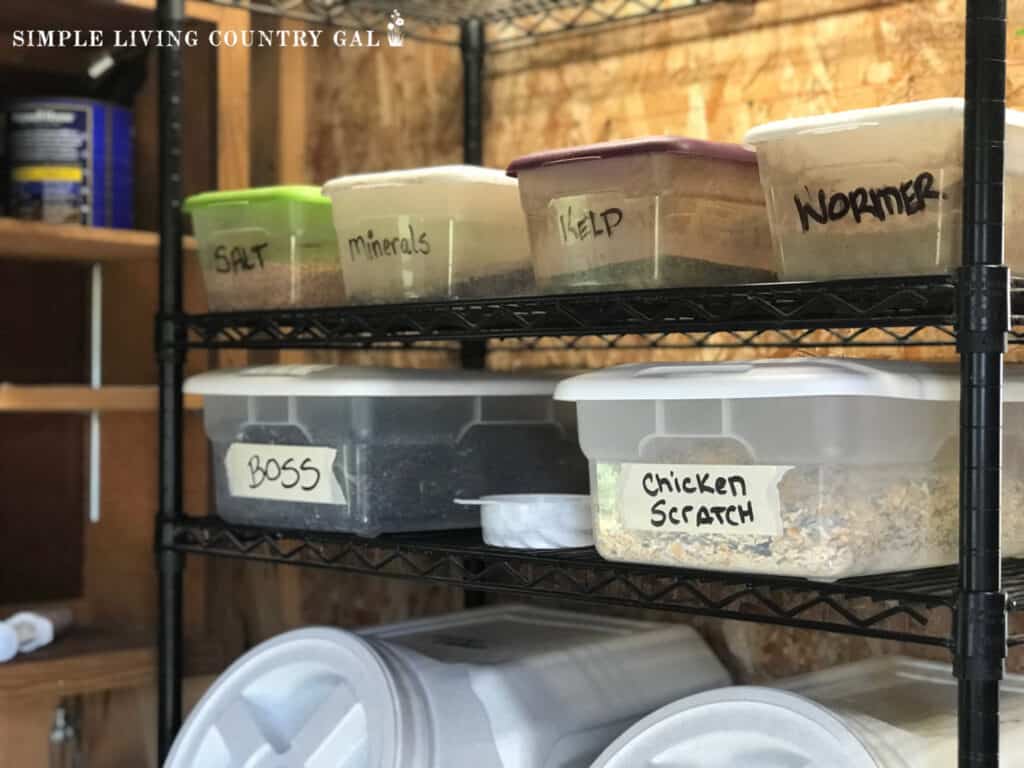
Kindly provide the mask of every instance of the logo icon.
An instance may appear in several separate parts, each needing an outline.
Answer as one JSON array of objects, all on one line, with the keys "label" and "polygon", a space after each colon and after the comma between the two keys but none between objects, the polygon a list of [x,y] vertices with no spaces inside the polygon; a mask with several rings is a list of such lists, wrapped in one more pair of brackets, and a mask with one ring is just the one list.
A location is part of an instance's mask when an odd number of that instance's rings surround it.
[{"label": "logo icon", "polygon": [[405,21],[399,10],[395,9],[389,14],[389,21],[387,25],[387,34],[388,42],[391,47],[402,47],[404,43],[404,33],[403,29]]}]

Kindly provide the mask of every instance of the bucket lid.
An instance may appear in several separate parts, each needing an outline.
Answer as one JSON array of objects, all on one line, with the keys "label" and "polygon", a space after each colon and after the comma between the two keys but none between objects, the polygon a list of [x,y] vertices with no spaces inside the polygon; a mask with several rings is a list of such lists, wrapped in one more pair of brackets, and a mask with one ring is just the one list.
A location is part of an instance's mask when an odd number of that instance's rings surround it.
[{"label": "bucket lid", "polygon": [[329,194],[336,191],[365,188],[433,183],[440,184],[484,184],[506,186],[515,186],[516,182],[507,178],[501,170],[469,165],[447,165],[350,175],[333,178],[323,185],[323,194]]},{"label": "bucket lid", "polygon": [[318,187],[306,185],[288,185],[217,191],[211,191],[193,195],[185,199],[182,211],[189,213],[201,208],[230,204],[241,204],[261,202],[293,202],[330,207],[331,201],[323,195]]},{"label": "bucket lid", "polygon": [[331,755],[326,763],[336,768],[395,765],[402,724],[395,682],[375,652],[361,638],[338,629],[317,626],[283,634],[250,650],[219,677],[193,710],[174,743],[164,768],[231,768],[244,765],[313,765],[316,755]]},{"label": "bucket lid", "polygon": [[552,396],[560,377],[544,374],[512,374],[454,369],[434,370],[322,365],[270,365],[241,369],[222,369],[199,374],[186,379],[184,393],[211,396],[403,397]]},{"label": "bucket lid", "polygon": [[751,150],[739,144],[716,142],[672,136],[650,136],[623,140],[611,141],[560,149],[537,152],[523,156],[515,160],[508,166],[507,175],[515,177],[521,171],[557,164],[634,155],[663,153],[703,157],[731,162],[751,164],[756,163],[756,154]]},{"label": "bucket lid", "polygon": [[786,766],[828,766],[832,768],[877,768],[877,764],[863,744],[836,715],[827,709],[795,693],[755,686],[736,686],[714,690],[685,698],[664,707],[634,725],[609,746],[591,768],[641,768],[651,766],[669,766],[711,768],[738,768]]},{"label": "bucket lid", "polygon": [[[964,99],[960,98],[939,98],[864,109],[850,110],[828,114],[770,122],[753,128],[745,135],[744,142],[755,144],[778,139],[793,134],[827,132],[845,128],[870,127],[883,121],[888,122],[907,119],[935,121],[945,119],[963,122]],[[1006,109],[1006,124],[1019,127],[1024,125],[1024,112]]]},{"label": "bucket lid", "polygon": [[[623,365],[570,378],[557,385],[555,399],[573,401],[667,400],[707,400],[840,396],[957,402],[959,398],[959,378],[957,366],[950,364],[929,364],[900,361],[873,361],[830,358],[789,358],[713,363],[664,363]],[[1004,399],[1013,402],[1024,401],[1024,377],[1017,366],[1006,366]]]}]

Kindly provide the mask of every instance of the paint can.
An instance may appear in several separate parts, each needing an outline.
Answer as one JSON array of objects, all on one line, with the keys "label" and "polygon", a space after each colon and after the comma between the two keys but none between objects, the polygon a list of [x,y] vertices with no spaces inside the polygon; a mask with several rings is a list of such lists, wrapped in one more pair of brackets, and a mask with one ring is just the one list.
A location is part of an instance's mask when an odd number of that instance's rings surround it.
[{"label": "paint can", "polygon": [[6,105],[6,117],[8,214],[17,218],[41,220],[54,223],[131,228],[134,222],[134,128],[132,111],[125,107],[96,100],[76,98],[32,98],[13,100]]}]

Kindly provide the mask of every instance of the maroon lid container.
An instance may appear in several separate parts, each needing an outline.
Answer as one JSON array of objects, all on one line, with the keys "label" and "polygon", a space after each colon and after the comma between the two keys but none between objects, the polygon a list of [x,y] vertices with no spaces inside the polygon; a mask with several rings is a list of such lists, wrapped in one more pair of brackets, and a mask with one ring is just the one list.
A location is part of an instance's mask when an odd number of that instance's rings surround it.
[{"label": "maroon lid container", "polygon": [[612,141],[561,149],[544,151],[528,154],[513,161],[506,170],[507,175],[515,177],[522,171],[556,164],[642,154],[665,153],[702,157],[731,162],[749,164],[756,164],[756,152],[740,144],[708,141],[671,136],[650,136],[623,140]]}]

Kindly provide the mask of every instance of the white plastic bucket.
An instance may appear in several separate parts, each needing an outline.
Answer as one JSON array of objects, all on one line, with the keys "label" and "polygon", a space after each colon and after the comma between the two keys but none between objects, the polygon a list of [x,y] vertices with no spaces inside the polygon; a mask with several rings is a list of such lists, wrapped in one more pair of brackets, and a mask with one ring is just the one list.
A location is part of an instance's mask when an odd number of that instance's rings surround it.
[{"label": "white plastic bucket", "polygon": [[636,720],[653,709],[686,694],[729,683],[728,674],[696,632],[690,628],[509,605],[356,632],[320,627],[288,632],[253,649],[229,668],[200,701],[176,740],[164,768],[541,768],[582,768]]},{"label": "white plastic bucket", "polygon": [[[777,683],[778,687],[737,686],[701,693],[666,706],[635,725],[612,744],[594,764],[593,768],[776,768],[823,766],[830,768],[954,768],[957,764],[957,684],[949,665],[897,657],[885,657],[842,666]],[[1002,685],[1001,765],[1011,768],[1024,767],[1024,676],[1007,676]]]}]

